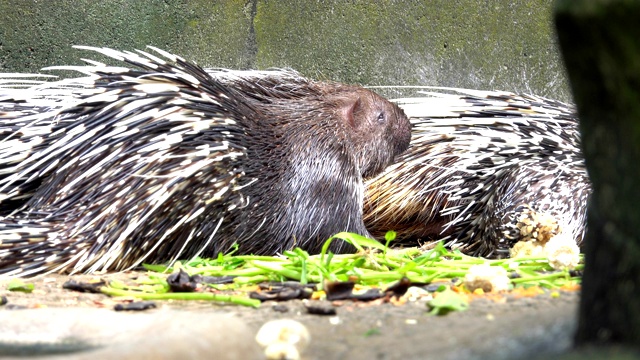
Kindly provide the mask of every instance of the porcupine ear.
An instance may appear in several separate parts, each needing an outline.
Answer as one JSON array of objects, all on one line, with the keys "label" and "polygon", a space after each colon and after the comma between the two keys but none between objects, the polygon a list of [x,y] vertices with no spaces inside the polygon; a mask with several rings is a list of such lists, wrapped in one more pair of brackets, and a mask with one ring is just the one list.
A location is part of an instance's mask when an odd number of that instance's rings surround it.
[{"label": "porcupine ear", "polygon": [[359,96],[355,100],[349,97],[342,106],[341,109],[342,116],[347,125],[351,126],[353,128],[359,128],[361,124],[359,123],[360,121],[355,117],[356,112],[360,111],[362,106],[362,102]]}]

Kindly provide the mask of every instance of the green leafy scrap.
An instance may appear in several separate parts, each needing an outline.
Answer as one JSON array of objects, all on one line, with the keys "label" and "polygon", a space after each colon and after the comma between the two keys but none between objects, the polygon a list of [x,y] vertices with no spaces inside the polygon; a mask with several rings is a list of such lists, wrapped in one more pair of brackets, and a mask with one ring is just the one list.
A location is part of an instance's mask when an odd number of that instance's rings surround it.
[{"label": "green leafy scrap", "polygon": [[[150,272],[144,287],[127,289],[104,290],[112,294],[133,295],[137,292],[146,298],[155,298],[146,294],[162,293],[159,298],[188,299],[205,298],[217,301],[225,301],[252,306],[256,306],[256,302],[244,302],[241,297],[247,297],[248,290],[261,283],[295,281],[305,284],[316,284],[317,290],[322,290],[326,282],[353,282],[362,288],[385,288],[405,277],[412,283],[428,284],[434,280],[443,281],[463,278],[472,266],[482,264],[503,267],[511,275],[513,287],[525,287],[536,286],[554,289],[580,283],[579,271],[557,271],[552,269],[547,259],[542,257],[489,260],[465,255],[458,251],[449,250],[441,243],[436,244],[433,249],[426,251],[415,248],[394,249],[388,246],[395,238],[395,233],[389,232],[385,238],[386,244],[355,234],[343,232],[336,235],[326,241],[320,254],[312,255],[299,248],[287,251],[278,256],[237,255],[235,250],[227,254],[221,254],[211,259],[196,258],[188,261],[177,262],[170,265],[144,265]],[[233,277],[231,284],[210,284],[203,286],[219,291],[241,293],[229,299],[219,296],[178,295],[168,292],[166,282],[159,273],[170,273],[182,269],[192,276]],[[430,305],[432,313],[441,314],[467,308],[458,294],[451,295],[451,289],[440,292]],[[353,245],[357,251],[352,254],[334,254],[328,250],[333,241],[344,241]],[[576,270],[583,269],[582,263]]]},{"label": "green leafy scrap", "polygon": [[463,311],[468,309],[469,305],[468,301],[460,294],[457,293],[447,286],[445,289],[440,292],[437,292],[435,297],[427,303],[430,309],[429,314],[434,315],[442,316],[447,314],[452,311]]},{"label": "green leafy scrap", "polygon": [[35,287],[33,283],[24,283],[21,279],[15,278],[11,279],[7,285],[7,290],[9,291],[18,292],[31,293],[34,289]]}]

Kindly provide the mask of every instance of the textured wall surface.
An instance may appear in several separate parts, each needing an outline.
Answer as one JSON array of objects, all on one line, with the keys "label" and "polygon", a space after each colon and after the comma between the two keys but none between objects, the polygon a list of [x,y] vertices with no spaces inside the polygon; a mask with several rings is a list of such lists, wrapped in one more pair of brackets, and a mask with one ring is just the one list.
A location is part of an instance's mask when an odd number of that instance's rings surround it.
[{"label": "textured wall surface", "polygon": [[148,45],[157,46],[209,67],[252,68],[291,67],[311,77],[368,85],[431,85],[529,92],[565,101],[571,100],[551,20],[552,0],[505,0],[357,1],[299,1],[295,0],[193,1],[60,0],[42,1],[0,0],[0,72],[35,71],[48,65],[77,64],[86,53],[71,49],[72,44],[114,47],[120,49],[141,49]]}]

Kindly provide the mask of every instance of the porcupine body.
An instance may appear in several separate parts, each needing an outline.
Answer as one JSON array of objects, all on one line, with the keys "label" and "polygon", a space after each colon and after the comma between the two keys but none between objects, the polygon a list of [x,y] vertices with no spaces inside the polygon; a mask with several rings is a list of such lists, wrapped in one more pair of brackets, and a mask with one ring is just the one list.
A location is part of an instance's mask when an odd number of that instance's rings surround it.
[{"label": "porcupine body", "polygon": [[[377,174],[409,145],[410,122],[399,108],[371,91],[343,84],[312,81],[290,71],[252,72],[206,71],[178,57],[154,48],[161,56],[86,47],[128,64],[116,68],[91,61],[89,66],[66,68],[86,73],[88,77],[45,83],[3,97],[0,103],[4,139],[0,151],[0,190],[3,204],[11,203],[0,223],[0,273],[22,276],[53,271],[86,272],[101,270],[123,270],[145,262],[169,261],[198,255],[213,256],[237,243],[241,253],[272,254],[297,246],[316,253],[328,237],[343,230],[368,235],[362,219],[363,177]],[[29,106],[34,109],[30,115],[14,116],[16,106],[19,113]],[[344,245],[334,241],[332,251],[345,251]]]},{"label": "porcupine body", "polygon": [[411,244],[442,240],[449,246],[470,254],[491,257],[508,257],[510,246],[524,238],[538,235],[532,225],[540,215],[554,219],[552,235],[562,232],[581,243],[585,229],[586,204],[591,188],[581,151],[577,117],[573,106],[541,97],[503,92],[454,89],[434,89],[423,97],[397,101],[412,120],[413,131],[410,149],[385,171],[367,182],[368,188],[365,199],[365,223],[374,236],[381,237],[389,228],[398,231],[398,241]]}]

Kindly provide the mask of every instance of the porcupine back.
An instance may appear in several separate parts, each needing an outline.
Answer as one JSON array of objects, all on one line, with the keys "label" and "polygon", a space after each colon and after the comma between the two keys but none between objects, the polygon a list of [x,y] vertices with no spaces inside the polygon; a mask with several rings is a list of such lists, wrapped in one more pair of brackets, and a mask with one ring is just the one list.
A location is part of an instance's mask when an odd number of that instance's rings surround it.
[{"label": "porcupine back", "polygon": [[24,160],[34,153],[44,148],[56,136],[51,136],[54,115],[58,110],[78,101],[78,90],[86,89],[88,85],[76,80],[50,82],[42,79],[51,79],[57,77],[43,74],[14,74],[0,74],[0,183],[3,189],[0,193],[0,217],[9,214],[22,206],[30,197],[40,184],[40,175],[44,172],[38,171],[30,177],[18,177],[19,167],[24,167]]},{"label": "porcupine back", "polygon": [[517,225],[522,216],[531,211],[551,215],[561,228],[580,243],[585,229],[586,200],[591,190],[581,150],[577,119],[574,106],[531,95],[521,95],[505,92],[456,89],[435,89],[420,98],[402,99],[398,101],[413,123],[411,148],[384,172],[368,181],[365,202],[365,222],[374,236],[381,237],[388,229],[395,229],[401,242],[411,244],[442,240],[449,246],[473,255],[504,256],[521,235]]},{"label": "porcupine back", "polygon": [[[93,61],[87,67],[65,67],[87,73],[88,77],[42,86],[63,102],[52,105],[50,110],[14,120],[12,138],[24,144],[30,137],[22,127],[28,120],[30,130],[39,129],[37,144],[25,152],[25,159],[11,164],[0,181],[3,202],[24,198],[22,205],[0,221],[0,272],[12,275],[27,275],[60,270],[73,271],[122,270],[141,263],[172,260],[200,255],[209,256],[228,249],[236,242],[243,253],[272,254],[298,245],[312,252],[318,251],[325,239],[337,232],[348,231],[368,235],[362,220],[362,176],[377,174],[408,146],[410,131],[408,120],[397,106],[362,88],[327,82],[315,82],[288,71],[258,72],[206,71],[178,57],[154,48],[165,60],[145,52],[133,53],[105,49],[87,48],[127,63],[133,67],[110,67]],[[331,250],[344,251],[343,245],[336,242]]]}]

